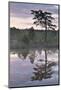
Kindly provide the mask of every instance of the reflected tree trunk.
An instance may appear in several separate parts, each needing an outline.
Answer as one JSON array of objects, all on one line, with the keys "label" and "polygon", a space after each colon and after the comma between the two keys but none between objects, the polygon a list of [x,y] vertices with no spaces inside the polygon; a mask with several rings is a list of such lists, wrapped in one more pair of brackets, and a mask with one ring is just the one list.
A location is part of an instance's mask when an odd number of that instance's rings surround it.
[{"label": "reflected tree trunk", "polygon": [[47,71],[47,52],[45,48],[45,77],[46,79]]}]

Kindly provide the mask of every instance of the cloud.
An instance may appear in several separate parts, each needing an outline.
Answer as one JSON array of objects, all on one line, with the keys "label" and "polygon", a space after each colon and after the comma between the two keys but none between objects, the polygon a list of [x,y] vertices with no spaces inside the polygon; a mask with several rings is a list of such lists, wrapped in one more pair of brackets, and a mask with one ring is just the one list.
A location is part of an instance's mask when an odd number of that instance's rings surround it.
[{"label": "cloud", "polygon": [[32,18],[21,18],[15,17],[11,17],[10,20],[10,27],[13,27],[14,26],[18,28],[28,28],[33,25],[32,21],[33,23]]},{"label": "cloud", "polygon": [[[10,27],[14,27],[23,29],[33,27],[36,29],[43,29],[41,28],[43,27],[39,26],[35,27],[37,26],[33,24],[34,20],[33,21],[32,17],[24,18],[14,17],[10,17]],[[51,15],[56,19],[51,22],[57,26],[56,30],[57,28],[58,30],[58,15],[56,14]]]},{"label": "cloud", "polygon": [[41,26],[39,26],[35,27],[37,26],[33,24],[34,21],[33,20],[30,16],[30,18],[22,18],[14,17],[10,17],[10,27],[14,27],[23,29],[33,27],[36,29],[41,29]]},{"label": "cloud", "polygon": [[11,1],[10,6],[10,16],[19,17],[29,17],[33,16],[29,13],[31,13],[31,10],[37,10],[41,9],[45,11],[49,11],[49,12],[57,14],[58,12],[58,5],[55,5],[51,4],[53,5],[49,4],[43,4],[39,3],[41,4],[34,3],[36,4],[28,3],[12,3]]},{"label": "cloud", "polygon": [[37,26],[37,28],[35,24],[34,26],[33,23],[35,21],[32,20],[33,16],[31,13],[31,10],[37,10],[42,9],[42,10],[51,12],[53,15],[52,16],[56,19],[52,22],[56,25],[57,25],[57,29],[58,27],[58,5],[51,4],[53,5],[49,4],[39,4],[25,3],[12,3],[11,1],[10,6],[10,27],[16,26],[14,27],[19,28],[29,28],[33,26],[35,29],[41,29],[41,26]]}]

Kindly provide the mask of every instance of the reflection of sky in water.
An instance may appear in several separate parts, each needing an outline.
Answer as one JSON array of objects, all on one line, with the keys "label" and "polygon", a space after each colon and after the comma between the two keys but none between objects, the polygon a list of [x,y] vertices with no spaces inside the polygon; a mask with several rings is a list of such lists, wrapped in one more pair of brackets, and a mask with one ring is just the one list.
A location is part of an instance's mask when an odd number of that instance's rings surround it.
[{"label": "reflection of sky in water", "polygon": [[[29,57],[27,56],[26,60],[23,60],[16,55],[18,54],[11,54],[10,57],[10,86],[14,86],[13,87],[18,86],[22,86],[26,85],[24,86],[28,85],[26,86],[32,85],[30,86],[35,85],[45,85],[54,84],[58,84],[58,66],[55,66],[55,69],[54,67],[52,68],[55,72],[52,76],[52,78],[50,79],[48,79],[40,81],[36,80],[38,81],[31,81],[32,71],[33,73],[33,68],[35,65],[35,63],[39,62],[36,60],[43,59],[44,59],[44,55],[45,57],[44,52],[43,50],[40,55],[36,49],[35,55],[35,59],[34,64],[31,64],[30,61]],[[53,60],[58,61],[58,52],[53,53],[46,55],[48,56],[48,60]]]}]

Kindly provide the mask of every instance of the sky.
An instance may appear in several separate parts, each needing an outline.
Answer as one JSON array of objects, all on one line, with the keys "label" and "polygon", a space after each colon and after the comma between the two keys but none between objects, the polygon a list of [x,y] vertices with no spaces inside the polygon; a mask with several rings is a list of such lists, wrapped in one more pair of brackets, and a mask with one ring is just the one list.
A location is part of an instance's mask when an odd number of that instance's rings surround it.
[{"label": "sky", "polygon": [[40,4],[42,3],[38,4],[34,3],[36,4],[33,3],[20,3],[10,2],[9,9],[10,7],[10,27],[15,27],[20,29],[31,28],[29,27],[34,27],[34,29],[42,29],[42,27],[41,26],[37,26],[33,24],[34,20],[33,19],[34,16],[31,14],[31,10],[40,10],[40,9],[44,11],[48,11],[52,13],[52,16],[56,19],[52,22],[57,26],[56,29],[57,31],[58,27],[58,5],[44,4]]}]

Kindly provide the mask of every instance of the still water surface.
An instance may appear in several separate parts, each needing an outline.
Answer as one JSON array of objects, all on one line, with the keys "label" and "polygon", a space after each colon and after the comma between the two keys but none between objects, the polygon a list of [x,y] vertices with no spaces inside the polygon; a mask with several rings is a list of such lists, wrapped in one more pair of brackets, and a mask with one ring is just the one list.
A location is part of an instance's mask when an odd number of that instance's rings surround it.
[{"label": "still water surface", "polygon": [[[23,51],[13,53],[12,51],[10,54],[10,78],[9,76],[10,80],[9,81],[10,87],[14,87],[27,86],[43,85],[48,85],[55,84],[53,85],[58,84],[58,50],[47,50],[47,58],[48,62],[54,62],[57,64],[52,66],[51,65],[51,70],[55,72],[53,73],[52,73],[50,78],[45,78],[47,79],[43,78],[39,80],[40,79],[34,80],[36,79],[32,80],[32,76],[34,76],[34,72],[33,74],[34,70],[35,72],[34,68],[36,65],[36,64],[40,65],[40,66],[45,64],[45,54],[44,50],[39,50],[35,49],[37,50],[30,50],[26,51],[25,49],[25,53],[24,55]],[[41,72],[41,69],[40,70]]]}]

